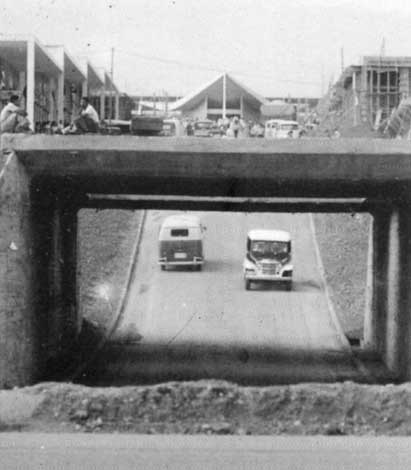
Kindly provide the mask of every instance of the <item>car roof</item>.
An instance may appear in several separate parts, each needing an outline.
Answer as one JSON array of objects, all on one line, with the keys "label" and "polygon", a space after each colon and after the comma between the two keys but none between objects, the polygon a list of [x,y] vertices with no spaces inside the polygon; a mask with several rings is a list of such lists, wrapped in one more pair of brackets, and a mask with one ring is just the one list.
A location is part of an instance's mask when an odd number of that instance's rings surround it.
[{"label": "car roof", "polygon": [[289,232],[282,230],[255,229],[248,231],[248,236],[251,240],[272,241],[282,241],[287,242],[291,240],[291,237]]},{"label": "car roof", "polygon": [[162,224],[162,227],[192,227],[199,226],[201,223],[199,217],[194,215],[188,214],[175,214],[177,215],[172,215],[165,218]]}]

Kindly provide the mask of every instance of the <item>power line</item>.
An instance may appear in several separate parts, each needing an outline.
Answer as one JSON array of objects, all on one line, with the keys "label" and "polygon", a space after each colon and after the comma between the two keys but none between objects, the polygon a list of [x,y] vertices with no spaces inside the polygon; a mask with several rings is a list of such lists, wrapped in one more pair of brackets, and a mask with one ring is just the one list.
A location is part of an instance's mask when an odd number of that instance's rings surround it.
[{"label": "power line", "polygon": [[271,76],[260,74],[236,70],[228,70],[217,67],[205,66],[198,64],[191,63],[172,59],[167,59],[155,56],[152,56],[124,50],[119,51],[126,55],[132,56],[146,60],[158,62],[167,64],[176,65],[182,67],[190,68],[200,70],[216,72],[221,73],[227,72],[238,75],[243,76],[252,77],[256,77],[268,80],[272,80],[277,82],[288,83],[300,84],[307,85],[317,85],[320,83],[313,81],[297,80],[279,79],[275,79]]}]

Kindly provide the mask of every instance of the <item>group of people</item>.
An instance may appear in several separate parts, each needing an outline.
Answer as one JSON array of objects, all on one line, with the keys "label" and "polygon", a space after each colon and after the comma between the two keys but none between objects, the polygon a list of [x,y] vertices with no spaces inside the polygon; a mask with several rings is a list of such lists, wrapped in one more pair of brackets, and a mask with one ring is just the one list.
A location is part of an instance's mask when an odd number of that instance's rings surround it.
[{"label": "group of people", "polygon": [[[50,124],[50,132],[55,133],[69,134],[98,133],[100,126],[100,120],[97,111],[90,103],[87,97],[82,97],[80,105],[80,110],[78,115],[69,126],[62,128],[56,123],[54,125]],[[17,94],[10,95],[9,102],[3,108],[0,113],[0,133],[24,133],[31,132],[31,124],[27,116],[27,112],[20,105],[20,98]]]}]

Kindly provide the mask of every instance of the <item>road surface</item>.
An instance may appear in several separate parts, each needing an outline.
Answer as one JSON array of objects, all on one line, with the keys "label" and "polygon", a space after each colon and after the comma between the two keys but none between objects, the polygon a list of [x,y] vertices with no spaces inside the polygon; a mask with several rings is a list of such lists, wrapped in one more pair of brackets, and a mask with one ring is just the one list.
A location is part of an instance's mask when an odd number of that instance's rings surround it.
[{"label": "road surface", "polygon": [[[161,271],[158,265],[158,234],[161,223],[169,213],[162,211],[148,211],[140,247],[137,269],[119,330],[94,370],[102,385],[117,380],[127,383],[153,382],[169,379],[223,378],[243,383],[290,383],[304,381],[368,380],[352,355],[347,343],[332,314],[324,289],[309,214],[199,213],[207,229],[205,233],[205,263],[201,272],[184,269]],[[242,270],[247,231],[253,228],[271,228],[287,230],[292,234],[293,243],[294,287],[290,293],[279,286],[259,285],[249,291],[245,291]],[[126,346],[123,338],[131,340]]]},{"label": "road surface", "polygon": [[149,436],[144,435],[42,434],[21,433],[9,434],[3,433],[0,440],[0,461],[2,470],[31,470],[35,469],[52,470],[86,470],[90,469],[109,470],[116,469],[129,470],[193,470],[197,469],[206,470],[216,469],[255,470],[271,469],[288,470],[384,470],[391,468],[398,470],[407,470],[411,467],[410,438],[406,437],[393,438],[385,437],[372,438],[364,437],[307,437],[303,436],[287,437],[262,436],[258,437],[244,436],[181,436],[171,435]]}]

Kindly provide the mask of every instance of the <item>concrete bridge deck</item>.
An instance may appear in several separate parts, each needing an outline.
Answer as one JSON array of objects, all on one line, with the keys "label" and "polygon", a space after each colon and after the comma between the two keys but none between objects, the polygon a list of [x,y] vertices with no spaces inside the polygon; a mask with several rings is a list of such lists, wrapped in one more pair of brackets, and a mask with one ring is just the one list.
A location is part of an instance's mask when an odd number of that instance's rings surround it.
[{"label": "concrete bridge deck", "polygon": [[123,207],[196,208],[203,210],[334,211],[368,210],[374,215],[369,266],[368,310],[365,316],[365,338],[367,347],[381,355],[390,370],[401,379],[411,379],[411,142],[353,139],[307,139],[276,141],[253,139],[140,138],[131,136],[73,136],[3,135],[1,139],[2,161],[0,165],[0,346],[0,387],[31,383],[44,370],[47,358],[63,352],[78,332],[81,321],[77,313],[76,273],[77,211],[83,207]]}]

